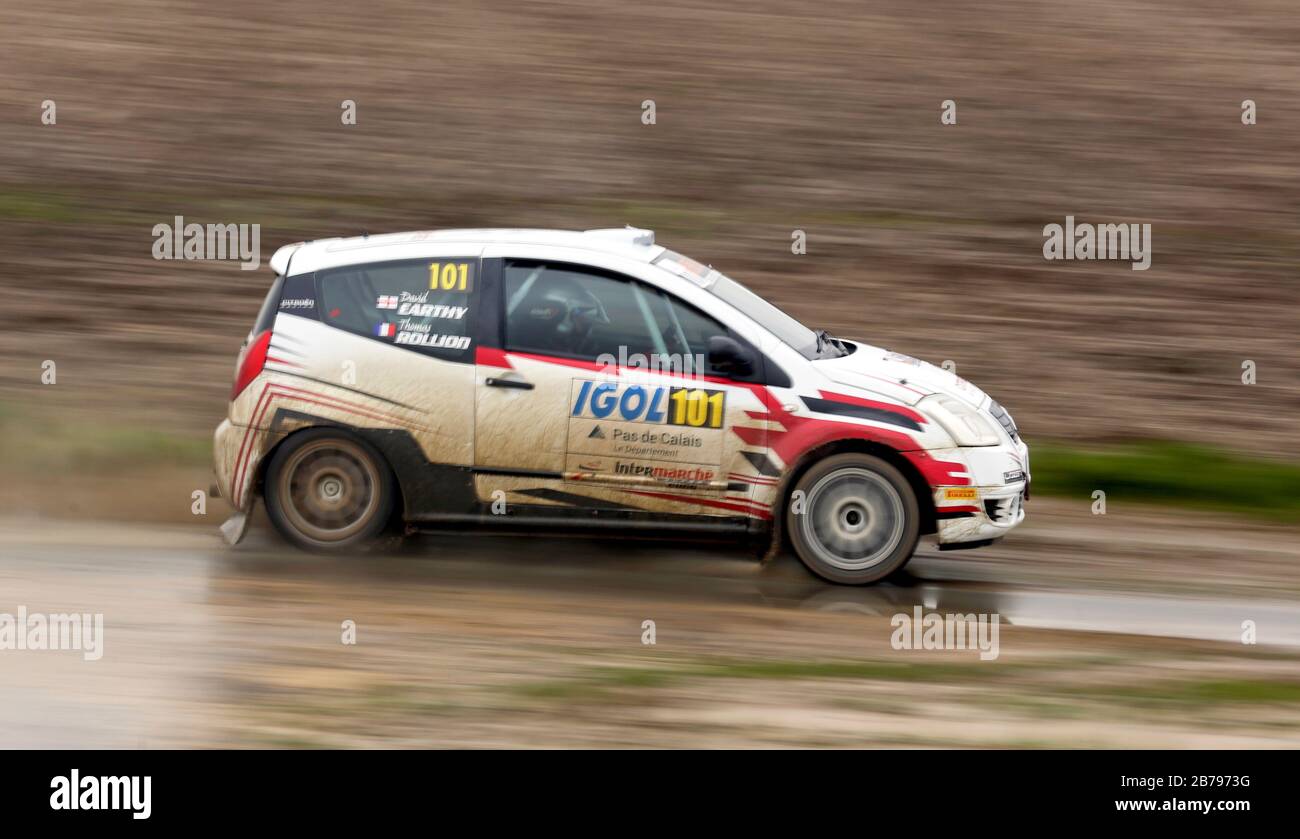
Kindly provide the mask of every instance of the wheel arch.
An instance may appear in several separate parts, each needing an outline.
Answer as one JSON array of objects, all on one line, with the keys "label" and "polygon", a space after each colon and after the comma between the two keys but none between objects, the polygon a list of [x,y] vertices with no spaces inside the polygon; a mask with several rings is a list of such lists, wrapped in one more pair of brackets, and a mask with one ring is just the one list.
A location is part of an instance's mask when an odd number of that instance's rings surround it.
[{"label": "wheel arch", "polygon": [[327,430],[349,439],[365,447],[376,457],[386,465],[393,476],[393,484],[396,494],[393,506],[394,516],[404,516],[406,508],[406,493],[400,473],[382,447],[378,446],[363,433],[363,429],[339,423],[323,420],[311,424],[303,425],[283,434],[263,452],[256,466],[253,491],[256,495],[264,498],[265,479],[270,464],[278,451],[284,447],[290,440],[298,439],[310,432]]},{"label": "wheel arch", "polygon": [[772,559],[782,551],[794,549],[784,523],[789,502],[790,489],[816,463],[830,456],[848,453],[859,453],[875,456],[895,467],[906,478],[916,498],[920,517],[920,535],[937,533],[937,522],[932,490],[917,467],[896,449],[879,442],[857,438],[842,438],[825,443],[802,454],[780,483],[777,498],[773,508],[772,533],[764,559]]}]

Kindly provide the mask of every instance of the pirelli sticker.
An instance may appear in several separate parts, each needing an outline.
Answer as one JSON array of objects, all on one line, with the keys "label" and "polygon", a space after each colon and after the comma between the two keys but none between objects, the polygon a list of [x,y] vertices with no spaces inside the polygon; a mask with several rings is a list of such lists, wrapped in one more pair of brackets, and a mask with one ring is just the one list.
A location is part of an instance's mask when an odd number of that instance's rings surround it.
[{"label": "pirelli sticker", "polygon": [[978,500],[978,490],[973,487],[964,487],[962,488],[947,488],[944,492],[944,501],[974,501]]}]

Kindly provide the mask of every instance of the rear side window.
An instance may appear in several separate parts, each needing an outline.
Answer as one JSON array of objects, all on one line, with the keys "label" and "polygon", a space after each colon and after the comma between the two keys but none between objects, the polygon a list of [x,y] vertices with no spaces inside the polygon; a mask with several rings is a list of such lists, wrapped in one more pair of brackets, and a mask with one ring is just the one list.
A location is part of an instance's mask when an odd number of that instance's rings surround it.
[{"label": "rear side window", "polygon": [[314,275],[310,274],[300,274],[284,278],[279,300],[278,312],[282,314],[287,314],[312,319],[318,319],[317,310]]},{"label": "rear side window", "polygon": [[468,360],[471,356],[472,330],[478,266],[476,258],[440,258],[434,259],[370,264],[318,272],[320,320],[334,327],[389,344],[452,360]]}]

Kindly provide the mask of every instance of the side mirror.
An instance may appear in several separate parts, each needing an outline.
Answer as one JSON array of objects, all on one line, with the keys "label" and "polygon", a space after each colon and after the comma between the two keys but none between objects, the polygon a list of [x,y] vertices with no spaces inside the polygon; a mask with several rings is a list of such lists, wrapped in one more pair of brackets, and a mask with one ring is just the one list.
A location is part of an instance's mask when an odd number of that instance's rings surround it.
[{"label": "side mirror", "polygon": [[735,339],[727,336],[716,335],[708,338],[707,349],[707,361],[710,369],[729,377],[747,377],[753,374],[755,365],[751,353]]}]

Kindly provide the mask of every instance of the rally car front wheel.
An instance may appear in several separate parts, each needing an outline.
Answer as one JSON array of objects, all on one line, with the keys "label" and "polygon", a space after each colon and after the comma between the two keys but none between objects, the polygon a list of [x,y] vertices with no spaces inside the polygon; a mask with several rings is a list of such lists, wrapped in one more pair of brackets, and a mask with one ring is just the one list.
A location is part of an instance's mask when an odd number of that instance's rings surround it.
[{"label": "rally car front wheel", "polygon": [[918,502],[910,485],[898,469],[882,459],[863,454],[843,454],[830,457],[813,465],[796,483],[787,504],[787,528],[797,555],[815,574],[835,583],[858,585],[876,582],[903,567],[912,556],[920,531]]},{"label": "rally car front wheel", "polygon": [[264,492],[268,514],[275,528],[292,543],[309,550],[346,550],[370,545],[384,531],[391,517],[396,493],[393,474],[384,459],[367,444],[332,429],[313,429],[296,434],[277,449],[267,469]]}]

